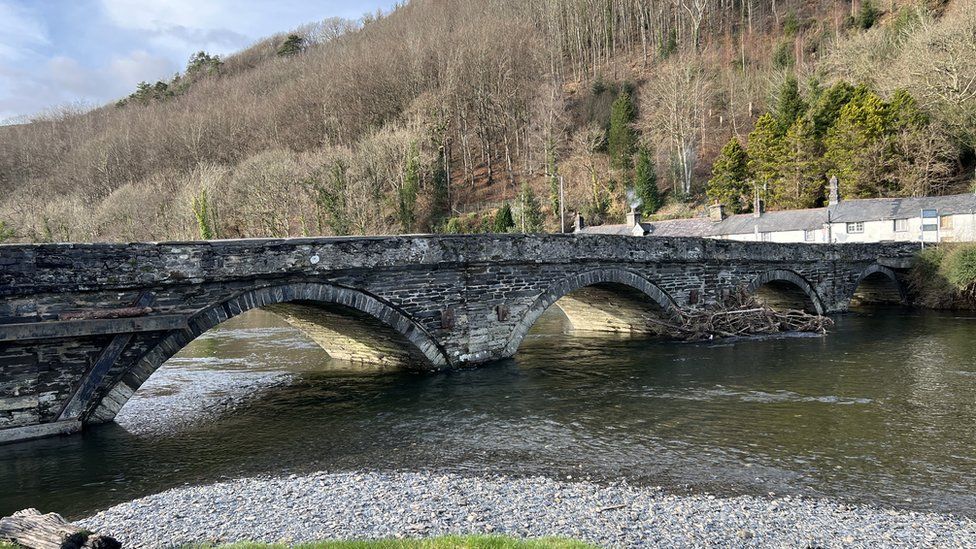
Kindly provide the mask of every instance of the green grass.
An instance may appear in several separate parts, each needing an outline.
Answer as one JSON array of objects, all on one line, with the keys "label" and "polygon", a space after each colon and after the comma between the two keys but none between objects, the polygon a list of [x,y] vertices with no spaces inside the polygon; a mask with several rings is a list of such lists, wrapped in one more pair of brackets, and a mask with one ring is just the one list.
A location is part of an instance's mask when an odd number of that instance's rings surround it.
[{"label": "green grass", "polygon": [[575,540],[560,538],[544,538],[524,540],[501,536],[448,536],[435,538],[400,540],[367,540],[325,541],[293,545],[244,542],[218,546],[208,545],[188,546],[184,549],[285,549],[290,547],[297,549],[592,549],[596,546]]}]

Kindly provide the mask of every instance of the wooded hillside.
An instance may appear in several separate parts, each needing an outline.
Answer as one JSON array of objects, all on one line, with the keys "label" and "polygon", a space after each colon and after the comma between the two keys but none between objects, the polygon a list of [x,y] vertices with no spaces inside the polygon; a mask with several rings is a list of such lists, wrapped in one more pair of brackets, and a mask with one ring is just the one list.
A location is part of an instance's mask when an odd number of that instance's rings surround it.
[{"label": "wooded hillside", "polygon": [[200,52],[173,81],[141,84],[132,96],[88,112],[63,109],[0,128],[0,241],[141,240],[485,230],[555,231],[560,226],[555,201],[560,176],[565,184],[567,214],[579,210],[592,222],[619,221],[631,204],[662,215],[690,215],[707,200],[721,200],[736,210],[747,212],[757,191],[774,207],[805,207],[822,203],[826,178],[837,174],[845,196],[891,196],[961,192],[972,188],[976,143],[976,0],[819,0],[414,0],[387,14],[355,22],[329,20],[270,38],[224,60]]}]

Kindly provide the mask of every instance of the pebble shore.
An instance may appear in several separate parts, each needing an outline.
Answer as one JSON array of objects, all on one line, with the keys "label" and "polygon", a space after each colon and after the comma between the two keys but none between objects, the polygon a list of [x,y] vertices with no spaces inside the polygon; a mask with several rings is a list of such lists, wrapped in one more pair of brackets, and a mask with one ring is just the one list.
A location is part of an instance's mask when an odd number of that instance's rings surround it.
[{"label": "pebble shore", "polygon": [[625,483],[606,485],[545,478],[467,477],[448,474],[412,473],[317,473],[301,476],[248,478],[201,486],[182,487],[121,504],[79,522],[88,529],[117,537],[127,547],[163,547],[200,542],[220,543],[245,540],[288,543],[325,539],[358,539],[424,537],[448,534],[503,534],[519,537],[561,536],[580,539],[605,547],[976,547],[976,521],[955,516],[850,505],[837,501],[793,498],[719,497],[708,495],[672,495],[658,488],[632,486]]}]

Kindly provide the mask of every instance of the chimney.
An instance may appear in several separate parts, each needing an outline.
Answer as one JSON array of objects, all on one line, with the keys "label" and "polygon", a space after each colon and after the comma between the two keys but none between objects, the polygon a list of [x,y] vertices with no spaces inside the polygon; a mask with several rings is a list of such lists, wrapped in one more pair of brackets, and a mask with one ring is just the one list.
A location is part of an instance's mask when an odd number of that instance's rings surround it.
[{"label": "chimney", "polygon": [[838,204],[840,200],[838,180],[836,176],[831,176],[829,183],[829,198],[828,205],[833,206]]},{"label": "chimney", "polygon": [[578,232],[585,228],[585,222],[583,216],[578,212],[576,212],[574,220],[574,232]]},{"label": "chimney", "polygon": [[753,215],[757,218],[761,217],[764,212],[765,202],[760,198],[760,194],[757,189],[755,196],[754,203],[754,210]]},{"label": "chimney", "polygon": [[720,203],[716,203],[709,206],[709,219],[713,222],[719,222],[723,221],[726,217],[726,213],[724,207],[724,205]]},{"label": "chimney", "polygon": [[632,228],[640,224],[641,220],[641,213],[637,212],[636,207],[631,207],[630,211],[626,217],[626,224]]}]

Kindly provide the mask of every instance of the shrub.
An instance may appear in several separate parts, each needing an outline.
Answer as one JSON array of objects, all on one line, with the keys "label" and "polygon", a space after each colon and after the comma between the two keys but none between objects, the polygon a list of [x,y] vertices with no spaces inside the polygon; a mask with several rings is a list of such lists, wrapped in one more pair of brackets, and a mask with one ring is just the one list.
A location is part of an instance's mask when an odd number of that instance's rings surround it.
[{"label": "shrub", "polygon": [[957,245],[947,245],[925,248],[917,254],[908,277],[910,291],[916,304],[926,307],[940,309],[976,308],[976,244],[969,243]]}]

